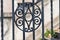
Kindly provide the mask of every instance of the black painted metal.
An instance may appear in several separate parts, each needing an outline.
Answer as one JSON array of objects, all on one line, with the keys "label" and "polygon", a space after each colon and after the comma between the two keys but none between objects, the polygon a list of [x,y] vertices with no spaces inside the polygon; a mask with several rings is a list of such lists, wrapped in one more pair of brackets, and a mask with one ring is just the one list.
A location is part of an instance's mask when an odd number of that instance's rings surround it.
[{"label": "black painted metal", "polygon": [[15,40],[14,30],[14,26],[15,18],[14,7],[14,0],[12,0],[12,40]]},{"label": "black painted metal", "polygon": [[21,1],[23,2],[23,40],[25,40],[25,22],[24,24],[25,19],[25,15],[24,10],[25,12],[24,7],[24,1],[26,0]]},{"label": "black painted metal", "polygon": [[53,33],[53,0],[50,0],[51,4],[51,36]]},{"label": "black painted metal", "polygon": [[[33,32],[33,40],[35,40],[35,30],[38,29],[42,22],[42,40],[44,40],[44,0],[37,0],[37,2],[36,3],[34,3],[34,0],[32,0],[32,2],[25,2],[25,0],[22,0],[22,3],[18,3],[18,6],[15,12],[14,12],[14,0],[12,0],[12,40],[15,40],[15,33],[14,32],[15,30],[14,30],[14,22],[19,30],[20,29],[21,31],[23,31],[23,40],[25,40],[25,32]],[[4,36],[3,36],[4,31],[3,31],[3,0],[1,0],[1,40],[4,40]],[[50,3],[51,3],[51,31],[52,31],[51,36],[53,34],[53,0],[50,0]],[[42,9],[40,9],[40,7],[37,5],[37,3],[41,2],[42,5]],[[31,19],[28,19],[26,18],[26,15],[28,15],[29,14],[32,18]],[[18,17],[15,19],[15,16]],[[32,27],[31,27],[31,23],[32,23]],[[26,24],[27,24],[27,27],[26,27]],[[21,27],[23,27],[22,30]],[[32,9],[30,9],[32,7]],[[37,7],[36,9],[35,7]],[[36,27],[35,25],[37,25]],[[42,16],[40,17],[40,16]],[[60,13],[60,12],[59,13]],[[60,15],[59,15],[60,16]],[[28,17],[28,16],[27,16]],[[60,17],[59,18],[60,18]],[[60,19],[59,19],[60,20]],[[59,23],[60,24],[60,23]]]},{"label": "black painted metal", "polygon": [[[25,30],[25,32],[29,32],[33,31],[33,24],[32,27],[30,27],[31,23],[33,20],[36,21],[35,23],[33,22],[34,25],[39,25],[35,28],[34,29],[35,30],[40,26],[41,22],[41,18],[39,17],[41,14],[41,10],[38,5],[34,5],[36,4],[25,2],[27,3],[23,2],[25,3],[19,3],[17,8],[15,12],[16,16],[18,17],[15,22],[16,26],[21,30],[22,30],[22,31],[24,30],[19,27],[23,27],[23,19],[25,24],[26,21],[26,23],[28,28],[25,28],[24,32]],[[32,16],[32,17],[29,21],[29,18],[27,21],[26,16],[27,14],[28,16],[28,14]],[[35,13],[32,12],[30,8],[32,7],[33,10],[33,6],[36,6],[38,8],[34,8],[34,11]],[[24,10],[25,10],[23,14],[23,4],[24,6]],[[24,14],[24,19],[23,17]],[[34,18],[33,16],[34,14]],[[26,11],[26,12],[25,13],[25,11]],[[24,24],[24,26],[25,26],[25,25]]]},{"label": "black painted metal", "polygon": [[1,40],[4,40],[3,32],[4,34],[3,27],[3,0],[1,0]]},{"label": "black painted metal", "polygon": [[[33,40],[35,40],[35,31],[40,25],[42,20],[41,19],[39,16],[41,15],[41,10],[38,5],[36,5],[38,2],[36,3],[34,3],[34,0],[31,1],[33,2],[24,2],[24,0],[23,1],[22,3],[18,3],[18,6],[15,12],[16,16],[18,17],[15,22],[16,26],[22,31],[23,31],[23,40],[25,40],[25,32],[32,32],[33,30]],[[29,20],[27,20],[26,17],[27,14],[29,14],[33,17]],[[26,28],[25,23],[26,22],[28,28]],[[30,27],[31,23],[33,23],[32,28],[31,25]],[[34,8],[34,6],[38,7],[36,8]],[[22,27],[23,27],[23,29],[19,28]],[[32,8],[32,9],[29,8],[33,7]],[[36,24],[37,26],[38,27],[35,26]],[[31,12],[31,10],[32,10],[32,11]],[[25,11],[26,11],[26,12],[25,13]],[[36,27],[36,28],[35,29],[35,27]]]},{"label": "black painted metal", "polygon": [[44,40],[44,0],[42,0],[42,40]]},{"label": "black painted metal", "polygon": [[[60,28],[60,0],[59,1],[59,30]],[[60,33],[60,30],[59,31]]]},{"label": "black painted metal", "polygon": [[[37,4],[39,2],[35,3],[34,4],[34,0],[31,1],[33,2],[24,2],[24,0],[23,1],[22,3],[18,3],[18,6],[15,12],[16,16],[18,17],[15,22],[16,26],[22,31],[23,31],[23,40],[25,40],[25,32],[32,32],[33,30],[33,40],[35,40],[35,31],[40,25],[42,21],[40,17],[39,17],[41,14],[42,13],[41,10]],[[29,20],[27,20],[26,17],[27,14],[29,14],[33,17]],[[28,28],[26,28],[25,23],[26,22]],[[31,23],[33,23],[32,28],[31,25],[30,27]],[[23,27],[23,29],[19,28],[22,27]],[[37,8],[35,8],[36,5]],[[33,7],[32,8],[32,9],[29,8]],[[36,24],[37,26],[38,27],[35,26]],[[31,12],[31,10],[32,10],[32,11]],[[25,13],[25,11],[26,11],[26,12]],[[28,22],[29,22],[29,23],[28,24]],[[35,29],[35,27],[36,27],[36,28]]]},{"label": "black painted metal", "polygon": [[[33,25],[33,40],[35,40],[35,30],[34,29],[35,27],[34,22],[35,24],[34,19],[34,14],[35,14],[34,9],[35,7],[34,6],[33,4],[32,8],[33,13],[32,11],[33,15],[32,13]],[[34,0],[32,0],[32,2],[34,5]]]}]

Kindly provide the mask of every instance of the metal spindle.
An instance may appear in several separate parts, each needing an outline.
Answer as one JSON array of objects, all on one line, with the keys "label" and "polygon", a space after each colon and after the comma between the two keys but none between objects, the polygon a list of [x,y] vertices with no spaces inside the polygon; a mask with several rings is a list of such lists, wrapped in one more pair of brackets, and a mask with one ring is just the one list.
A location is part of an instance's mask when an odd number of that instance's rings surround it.
[{"label": "metal spindle", "polygon": [[25,40],[25,19],[24,21],[25,18],[24,9],[25,11],[24,6],[24,1],[26,0],[21,1],[23,2],[23,40]]},{"label": "metal spindle", "polygon": [[35,40],[35,32],[34,27],[35,29],[34,22],[34,12],[35,14],[34,9],[34,0],[32,0],[33,6],[32,5],[33,15],[32,13],[33,17],[33,40]]},{"label": "metal spindle", "polygon": [[50,0],[51,6],[51,37],[53,33],[53,0]]},{"label": "metal spindle", "polygon": [[1,0],[1,40],[4,40],[3,32],[4,34],[3,27],[3,0]]},{"label": "metal spindle", "polygon": [[42,40],[44,40],[44,0],[42,0]]},{"label": "metal spindle", "polygon": [[12,40],[15,40],[14,36],[15,38],[14,31],[14,23],[15,19],[14,8],[14,0],[12,0]]},{"label": "metal spindle", "polygon": [[59,1],[59,33],[60,31],[60,0]]}]

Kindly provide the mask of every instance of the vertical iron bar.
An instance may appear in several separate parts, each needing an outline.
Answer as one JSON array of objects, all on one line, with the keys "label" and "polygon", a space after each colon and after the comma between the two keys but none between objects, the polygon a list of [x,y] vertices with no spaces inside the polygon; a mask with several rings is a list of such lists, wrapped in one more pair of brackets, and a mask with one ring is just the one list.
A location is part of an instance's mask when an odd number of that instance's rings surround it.
[{"label": "vertical iron bar", "polygon": [[60,0],[59,1],[59,33],[60,31]]},{"label": "vertical iron bar", "polygon": [[23,3],[23,40],[25,40],[25,19],[24,8],[24,0],[22,1]]},{"label": "vertical iron bar", "polygon": [[50,0],[51,4],[51,37],[53,33],[53,0]]},{"label": "vertical iron bar", "polygon": [[35,14],[34,9],[34,0],[32,0],[33,4],[32,10],[33,12],[32,16],[33,14],[33,19],[32,17],[33,21],[33,40],[35,40],[35,32],[34,27],[35,29],[34,22],[35,24],[34,19],[34,12]]},{"label": "vertical iron bar", "polygon": [[4,40],[3,31],[3,0],[1,0],[1,38],[2,36],[1,40]]},{"label": "vertical iron bar", "polygon": [[14,38],[15,35],[14,34],[14,23],[15,19],[14,8],[14,0],[12,0],[12,40],[16,40]]},{"label": "vertical iron bar", "polygon": [[44,40],[44,0],[42,0],[42,40]]}]

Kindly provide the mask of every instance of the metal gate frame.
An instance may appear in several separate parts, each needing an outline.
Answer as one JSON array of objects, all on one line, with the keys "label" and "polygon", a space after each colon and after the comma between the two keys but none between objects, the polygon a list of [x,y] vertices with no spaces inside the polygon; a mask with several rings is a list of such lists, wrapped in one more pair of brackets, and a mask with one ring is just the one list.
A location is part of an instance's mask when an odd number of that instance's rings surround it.
[{"label": "metal gate frame", "polygon": [[[4,25],[3,25],[3,21],[4,19],[3,19],[3,0],[1,0],[1,40],[4,40],[4,36],[3,36],[4,31],[3,31]],[[15,22],[15,13],[14,13],[14,0],[12,0],[12,35],[13,35],[12,40],[15,40],[15,36],[14,36],[14,22]],[[44,0],[41,0],[42,3],[41,3],[42,4],[42,40],[44,40]],[[51,33],[51,36],[53,34],[53,0],[50,0],[50,3],[51,3],[51,31],[52,33]],[[33,40],[35,40],[35,30],[33,30]],[[23,31],[23,40],[25,40],[25,31]],[[59,20],[60,20],[60,10],[59,10]],[[59,9],[60,9],[60,0],[59,0]],[[23,5],[23,13],[24,13],[24,5]],[[24,0],[22,0],[22,3],[24,4]],[[34,13],[34,6],[33,6],[33,13]],[[34,0],[32,0],[32,2],[34,4]],[[23,26],[23,30],[24,30],[25,27]],[[59,24],[60,24],[60,21],[59,21]],[[59,25],[60,28],[60,25]],[[23,17],[24,18],[24,16]],[[23,21],[25,21],[23,20]],[[34,25],[33,26],[34,27]],[[24,14],[23,14],[24,15]],[[23,24],[24,25],[24,24]]]}]

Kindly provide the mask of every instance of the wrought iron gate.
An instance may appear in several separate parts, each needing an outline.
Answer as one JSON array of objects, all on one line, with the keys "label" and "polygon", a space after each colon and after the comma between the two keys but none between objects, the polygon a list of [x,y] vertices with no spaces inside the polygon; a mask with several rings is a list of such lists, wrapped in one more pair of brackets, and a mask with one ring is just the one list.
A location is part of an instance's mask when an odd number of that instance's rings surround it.
[{"label": "wrought iron gate", "polygon": [[[44,0],[37,0],[37,2],[35,3],[34,0],[32,0],[32,2],[25,2],[25,0],[22,0],[22,3],[18,3],[18,6],[15,12],[14,12],[14,0],[12,0],[12,35],[13,35],[12,40],[15,40],[15,35],[14,35],[15,33],[14,33],[15,30],[14,30],[14,22],[18,28],[18,29],[20,29],[21,31],[23,31],[23,40],[25,40],[25,32],[33,32],[33,40],[35,40],[35,30],[39,28],[40,24],[42,24],[42,40],[44,40]],[[1,40],[4,40],[4,36],[3,36],[4,31],[3,30],[4,27],[3,27],[3,0],[1,0]],[[50,0],[50,3],[51,3],[51,31],[52,33],[51,34],[53,34],[53,0]],[[39,7],[37,4],[38,3],[41,2],[42,5],[42,8]],[[17,16],[17,18],[15,16]],[[23,27],[22,29],[21,27]],[[28,17],[29,14],[29,17]],[[28,19],[28,18],[30,18]],[[28,24],[26,25],[26,24]],[[36,7],[36,8],[35,8]],[[30,8],[31,8],[31,9]],[[31,26],[32,26],[32,27]]]}]

